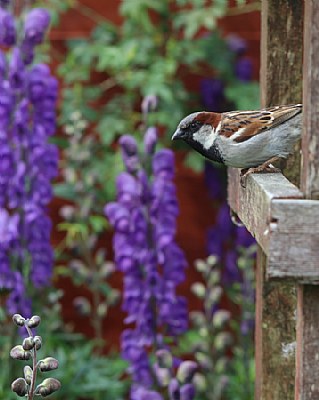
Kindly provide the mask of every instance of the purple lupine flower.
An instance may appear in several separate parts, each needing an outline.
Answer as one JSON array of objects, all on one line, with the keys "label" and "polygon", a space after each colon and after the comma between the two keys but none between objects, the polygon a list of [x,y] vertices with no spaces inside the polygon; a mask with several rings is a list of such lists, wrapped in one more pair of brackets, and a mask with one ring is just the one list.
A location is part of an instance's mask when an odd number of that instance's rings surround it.
[{"label": "purple lupine flower", "polygon": [[8,6],[10,2],[10,0],[0,0],[0,7],[4,8]]},{"label": "purple lupine flower", "polygon": [[0,48],[0,84],[5,79],[7,67],[6,57],[3,51]]},{"label": "purple lupine flower", "polygon": [[235,69],[235,74],[236,76],[240,81],[247,82],[252,80],[253,72],[253,64],[251,59],[246,57],[245,58],[241,58],[236,62]]},{"label": "purple lupine flower", "polygon": [[0,208],[0,241],[2,249],[6,249],[10,244],[13,240],[15,240],[18,235],[17,229],[18,221],[18,217],[16,216],[11,217],[6,209],[4,209]]},{"label": "purple lupine flower", "polygon": [[10,84],[13,89],[23,89],[23,86],[25,82],[25,78],[24,63],[22,57],[21,50],[17,47],[15,47],[12,52],[9,64],[9,78]]},{"label": "purple lupine flower", "polygon": [[41,8],[34,8],[26,15],[25,20],[24,32],[25,36],[24,41],[29,43],[34,46],[42,43],[46,32],[49,26],[50,22],[50,15],[47,9]]},{"label": "purple lupine flower", "polygon": [[194,384],[189,383],[182,386],[181,385],[180,392],[180,400],[193,400],[195,396],[195,388]]},{"label": "purple lupine flower", "polygon": [[223,105],[225,100],[224,95],[224,84],[220,79],[216,78],[206,78],[201,80],[200,85],[200,90],[202,102],[203,105],[207,111],[212,111],[219,112],[223,111]]},{"label": "purple lupine flower", "polygon": [[238,55],[242,55],[247,49],[247,44],[246,40],[245,40],[238,35],[233,33],[234,34],[229,34],[226,38],[226,42],[228,46],[231,51]]},{"label": "purple lupine flower", "polygon": [[183,281],[186,262],[184,254],[175,242],[176,226],[176,218],[178,211],[175,187],[173,183],[174,171],[174,155],[168,148],[155,151],[157,137],[155,128],[149,128],[144,139],[144,156],[140,157],[135,139],[127,134],[120,139],[120,144],[126,172],[122,172],[116,179],[117,201],[106,205],[105,212],[115,230],[113,245],[117,268],[124,273],[123,309],[128,313],[125,324],[134,324],[134,328],[124,330],[122,337],[122,349],[123,357],[130,362],[130,371],[134,384],[131,391],[131,399],[162,399],[158,393],[150,390],[154,382],[152,368],[147,351],[153,346],[163,346],[163,340],[156,332],[164,330],[168,335],[175,337],[185,332],[187,328],[187,306],[186,299],[176,294],[176,286]]},{"label": "purple lupine flower", "polygon": [[[31,313],[31,301],[28,296],[25,278],[31,281],[37,289],[49,284],[52,273],[53,253],[50,243],[51,222],[47,214],[47,206],[52,197],[51,181],[57,174],[57,148],[48,142],[48,136],[53,134],[55,129],[55,105],[57,98],[57,80],[51,75],[48,66],[41,64],[28,66],[26,62],[24,46],[31,46],[33,53],[35,45],[41,42],[49,23],[48,13],[42,9],[32,9],[25,19],[25,33],[22,43],[19,39],[15,46],[7,52],[5,56],[0,50],[0,285],[10,291],[7,300],[7,310],[11,313],[20,313],[27,316]],[[0,44],[9,47],[15,43],[15,25],[13,16],[5,10],[0,9]]]},{"label": "purple lupine flower", "polygon": [[157,141],[157,129],[154,127],[149,127],[146,132],[144,138],[144,147],[147,154],[151,155],[154,153]]},{"label": "purple lupine flower", "polygon": [[14,45],[16,41],[16,35],[15,24],[13,15],[6,10],[0,7],[0,46],[10,47]]}]

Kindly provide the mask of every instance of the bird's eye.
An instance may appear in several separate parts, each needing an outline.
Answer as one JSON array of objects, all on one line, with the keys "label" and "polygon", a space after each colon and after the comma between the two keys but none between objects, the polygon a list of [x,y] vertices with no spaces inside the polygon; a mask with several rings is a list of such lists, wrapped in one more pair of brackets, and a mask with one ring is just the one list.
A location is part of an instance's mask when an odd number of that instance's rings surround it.
[{"label": "bird's eye", "polygon": [[198,124],[196,122],[192,122],[191,124],[190,122],[190,128],[196,128]]}]

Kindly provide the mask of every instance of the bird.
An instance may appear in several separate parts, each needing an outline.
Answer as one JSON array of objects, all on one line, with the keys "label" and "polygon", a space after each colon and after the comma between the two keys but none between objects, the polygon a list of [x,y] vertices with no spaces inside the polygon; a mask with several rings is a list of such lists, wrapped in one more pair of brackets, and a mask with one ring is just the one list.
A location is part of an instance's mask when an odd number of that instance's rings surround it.
[{"label": "bird", "polygon": [[171,140],[183,140],[207,159],[232,167],[241,169],[241,183],[243,187],[248,175],[261,172],[277,172],[277,168],[270,167],[271,164],[281,159],[285,159],[293,152],[294,144],[301,138],[302,122],[302,104],[295,104],[291,105],[278,105],[258,110],[248,111],[231,111],[222,113],[202,111],[192,113],[180,121]]}]

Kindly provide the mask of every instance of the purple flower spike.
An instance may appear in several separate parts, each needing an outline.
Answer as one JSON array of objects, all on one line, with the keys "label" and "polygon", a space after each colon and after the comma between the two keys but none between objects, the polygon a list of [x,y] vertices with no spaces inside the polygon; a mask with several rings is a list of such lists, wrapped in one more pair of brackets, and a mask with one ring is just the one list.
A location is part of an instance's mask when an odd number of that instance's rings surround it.
[{"label": "purple flower spike", "polygon": [[25,21],[25,25],[24,29],[25,31],[25,35],[24,42],[32,46],[34,46],[42,43],[45,34],[49,26],[50,22],[50,16],[49,12],[45,9],[41,8],[33,8],[26,16]]},{"label": "purple flower spike", "polygon": [[128,156],[136,155],[137,151],[137,147],[136,140],[130,135],[124,135],[120,137],[119,143],[120,145],[124,154],[125,154]]},{"label": "purple flower spike", "polygon": [[2,80],[4,80],[6,73],[7,66],[6,59],[5,55],[1,49],[0,50],[0,84]]},{"label": "purple flower spike", "polygon": [[152,111],[156,110],[158,102],[157,96],[151,95],[145,96],[142,102],[141,107],[143,114],[146,114]]},{"label": "purple flower spike", "polygon": [[172,179],[174,175],[174,155],[172,151],[168,149],[161,149],[154,155],[152,164],[153,170],[154,175],[161,175],[166,177],[170,179]]},{"label": "purple flower spike", "polygon": [[149,127],[146,132],[144,138],[144,148],[146,153],[150,155],[151,155],[155,152],[155,148],[157,143],[157,129],[154,127]]},{"label": "purple flower spike", "polygon": [[245,57],[237,61],[235,68],[235,73],[237,77],[240,81],[247,82],[252,80],[253,70],[253,64],[251,59]]},{"label": "purple flower spike", "polygon": [[9,66],[9,78],[11,86],[16,89],[22,89],[23,86],[25,81],[24,80],[25,76],[24,65],[21,52],[19,48],[15,47],[12,52],[11,58]]},{"label": "purple flower spike", "polygon": [[169,395],[169,399],[172,400],[180,400],[180,389],[178,381],[174,378],[175,379],[172,379],[169,385],[168,389]]},{"label": "purple flower spike", "polygon": [[227,44],[230,50],[234,52],[235,54],[240,55],[244,53],[247,49],[247,42],[242,38],[236,34],[229,34],[226,38]]},{"label": "purple flower spike", "polygon": [[195,388],[193,384],[186,384],[182,386],[180,390],[180,400],[193,400],[195,396],[196,393]]},{"label": "purple flower spike", "polygon": [[0,44],[1,46],[10,47],[14,45],[16,41],[16,33],[14,19],[12,15],[7,11],[1,8],[0,9]]},{"label": "purple flower spike", "polygon": [[203,104],[206,110],[210,111],[221,112],[223,107],[224,100],[224,85],[221,80],[216,78],[212,79],[211,78],[201,79],[200,86],[200,91],[202,100],[202,104]]},{"label": "purple flower spike", "polygon": [[11,0],[0,0],[0,7],[5,8],[9,5],[10,1]]},{"label": "purple flower spike", "polygon": [[[171,337],[176,337],[187,330],[188,324],[187,302],[185,298],[176,295],[176,287],[184,278],[184,272],[187,264],[184,254],[175,242],[176,226],[176,218],[178,211],[175,186],[172,181],[174,174],[174,154],[166,148],[155,152],[155,146],[157,141],[155,128],[148,128],[144,140],[144,154],[139,159],[136,142],[133,137],[126,135],[120,139],[122,154],[127,171],[118,175],[116,183],[117,201],[106,205],[104,210],[115,231],[113,242],[116,266],[124,275],[123,308],[128,314],[125,320],[125,324],[132,324],[134,328],[125,330],[122,337],[122,355],[130,364],[129,370],[133,380],[131,399],[142,399],[159,400],[163,397],[158,393],[149,389],[154,385],[154,376],[158,385],[166,386],[171,376],[169,368],[160,370],[151,365],[148,353],[154,346],[161,347],[163,340],[158,333],[164,331]],[[138,160],[134,170],[128,167],[134,158]]]}]

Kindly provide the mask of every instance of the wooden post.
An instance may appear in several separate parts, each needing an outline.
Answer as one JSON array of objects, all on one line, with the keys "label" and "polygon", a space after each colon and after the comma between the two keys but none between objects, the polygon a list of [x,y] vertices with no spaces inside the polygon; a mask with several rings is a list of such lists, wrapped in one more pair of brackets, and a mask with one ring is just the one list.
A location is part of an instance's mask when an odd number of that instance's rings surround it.
[{"label": "wooden post", "polygon": [[[304,56],[304,70],[303,74],[304,80],[303,102],[304,106],[304,128],[302,142],[302,153],[301,188],[307,198],[319,200],[319,76],[319,0],[305,0]],[[298,288],[297,331],[296,384],[296,400],[314,400],[319,399],[319,286],[301,285]],[[319,259],[318,261],[318,279],[319,277]]]},{"label": "wooden post", "polygon": [[[295,284],[283,282],[269,282],[265,280],[265,267],[268,260],[259,246],[257,263],[256,312],[256,377],[255,400],[294,400],[295,359],[294,352],[284,351],[292,348],[295,341],[295,311],[296,307]],[[301,101],[302,91],[301,87],[302,65],[303,2],[299,0],[262,0],[262,33],[261,56],[261,92],[262,106],[281,104],[297,103]],[[289,168],[289,179],[295,183],[299,182],[299,168],[291,168],[291,165],[300,165],[298,160],[293,159]]]}]

